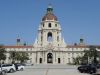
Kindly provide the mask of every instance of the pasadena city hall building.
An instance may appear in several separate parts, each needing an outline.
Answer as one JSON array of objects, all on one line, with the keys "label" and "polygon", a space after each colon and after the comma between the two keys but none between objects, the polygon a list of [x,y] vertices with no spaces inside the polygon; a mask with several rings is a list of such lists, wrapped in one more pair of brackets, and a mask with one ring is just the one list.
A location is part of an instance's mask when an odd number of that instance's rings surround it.
[{"label": "pasadena city hall building", "polygon": [[[29,55],[29,60],[27,61],[28,63],[39,64],[62,64],[73,63],[73,58],[76,58],[77,56],[81,56],[85,53],[83,53],[84,50],[88,50],[89,49],[89,45],[85,45],[84,40],[85,39],[80,38],[80,40],[79,44],[70,45],[66,44],[63,37],[62,36],[61,30],[62,32],[61,26],[59,22],[57,17],[54,15],[52,6],[49,5],[47,9],[46,13],[42,19],[39,26],[38,31],[38,35],[36,39],[34,44],[30,46],[25,44],[23,45],[20,44],[20,40],[21,39],[17,38],[17,45],[11,46],[4,46],[7,51],[7,59],[4,61],[7,63],[11,62],[10,58],[9,60],[9,51],[19,51],[17,52],[23,51],[27,52]],[[99,50],[98,48],[95,49]],[[97,44],[96,47],[98,47]]]}]

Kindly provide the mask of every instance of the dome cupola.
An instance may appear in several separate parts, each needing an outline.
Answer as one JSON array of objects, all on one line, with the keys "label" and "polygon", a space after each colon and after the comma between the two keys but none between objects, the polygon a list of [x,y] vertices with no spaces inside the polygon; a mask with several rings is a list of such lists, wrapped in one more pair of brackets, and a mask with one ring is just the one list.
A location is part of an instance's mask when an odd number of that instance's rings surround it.
[{"label": "dome cupola", "polygon": [[53,14],[53,9],[51,5],[49,5],[47,9],[47,11],[45,15],[42,19],[42,21],[49,20],[53,20],[57,21],[57,17]]}]

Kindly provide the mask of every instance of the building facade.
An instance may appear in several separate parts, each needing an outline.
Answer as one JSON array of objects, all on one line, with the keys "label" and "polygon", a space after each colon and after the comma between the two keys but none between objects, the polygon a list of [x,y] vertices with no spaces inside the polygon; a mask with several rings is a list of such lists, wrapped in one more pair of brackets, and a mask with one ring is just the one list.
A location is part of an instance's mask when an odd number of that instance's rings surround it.
[{"label": "building facade", "polygon": [[[89,49],[89,45],[85,45],[84,43],[84,39],[81,38],[80,41],[80,43],[78,44],[75,43],[74,45],[68,45],[66,44],[62,35],[62,31],[61,26],[59,22],[57,17],[54,15],[52,6],[48,6],[46,13],[42,19],[38,29],[38,35],[36,39],[34,44],[30,46],[24,45],[20,45],[20,39],[17,39],[17,45],[15,46],[5,46],[5,50],[6,49],[8,53],[7,52],[7,57],[6,62],[9,63],[12,61],[9,58],[9,51],[14,51],[18,52],[23,51],[28,52],[29,56],[30,59],[27,61],[28,63],[39,64],[62,64],[73,63],[73,58],[76,58],[77,56],[81,56],[85,53],[83,53],[84,50],[88,50]],[[95,46],[98,47],[99,47],[100,46]],[[100,50],[98,48],[96,49]]]}]

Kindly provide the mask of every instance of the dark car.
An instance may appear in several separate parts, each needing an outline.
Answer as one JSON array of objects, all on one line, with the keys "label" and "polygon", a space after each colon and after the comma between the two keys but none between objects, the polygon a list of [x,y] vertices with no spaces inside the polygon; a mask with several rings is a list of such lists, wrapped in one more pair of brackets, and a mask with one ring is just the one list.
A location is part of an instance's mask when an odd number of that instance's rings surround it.
[{"label": "dark car", "polygon": [[91,73],[96,73],[96,68],[98,68],[94,65],[90,64],[86,65],[82,65],[78,67],[79,72],[84,73],[88,73],[93,74]]},{"label": "dark car", "polygon": [[97,66],[97,69],[100,69],[100,64],[95,65]]}]

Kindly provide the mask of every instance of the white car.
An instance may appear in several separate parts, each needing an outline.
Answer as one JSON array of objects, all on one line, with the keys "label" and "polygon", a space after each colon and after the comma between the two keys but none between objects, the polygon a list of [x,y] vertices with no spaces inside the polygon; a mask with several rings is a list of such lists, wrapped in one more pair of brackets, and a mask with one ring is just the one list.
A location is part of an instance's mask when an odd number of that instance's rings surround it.
[{"label": "white car", "polygon": [[15,65],[14,63],[16,70],[21,71],[22,71],[26,68],[22,65],[17,63]]},{"label": "white car", "polygon": [[6,72],[11,72],[12,73],[16,71],[15,65],[13,64],[2,64],[2,69],[6,69],[8,71]]},{"label": "white car", "polygon": [[0,66],[0,75],[6,75],[7,70],[2,68],[2,71]]}]

